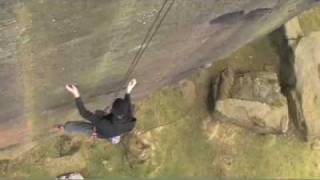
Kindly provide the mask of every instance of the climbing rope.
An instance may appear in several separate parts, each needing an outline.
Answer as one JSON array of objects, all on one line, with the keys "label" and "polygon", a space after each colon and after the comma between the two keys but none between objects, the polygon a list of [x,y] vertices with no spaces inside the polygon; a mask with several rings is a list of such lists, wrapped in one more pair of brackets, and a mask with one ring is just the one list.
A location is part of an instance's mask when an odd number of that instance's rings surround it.
[{"label": "climbing rope", "polygon": [[[141,59],[145,51],[149,45],[158,30],[161,26],[162,23],[172,7],[175,1],[176,0],[171,0],[171,2],[167,7],[162,17],[161,15],[169,1],[170,0],[164,0],[163,4],[162,5],[153,22],[148,30],[146,35],[141,44],[139,49],[132,60],[131,63],[128,68],[126,73],[120,83],[121,84],[119,89],[117,89],[117,92],[115,96],[116,97],[119,95],[120,91],[123,87],[126,83],[127,84],[130,77],[133,72]],[[130,168],[131,168],[132,170],[133,166],[129,159],[128,154],[128,150],[129,152],[127,145],[121,141],[121,144],[125,153],[125,158],[128,163]]]},{"label": "climbing rope", "polygon": [[[131,75],[134,71],[136,67],[141,59],[145,51],[148,47],[150,43],[160,27],[161,27],[161,25],[167,15],[175,2],[175,0],[165,0],[164,1],[152,24],[148,30],[146,35],[141,44],[140,43],[140,47],[136,54],[132,60],[131,63],[128,68],[126,73],[120,83],[121,84],[119,89],[117,89],[117,93],[116,96],[118,96],[121,90],[125,84],[127,84],[129,79]],[[168,2],[170,2],[169,5],[168,4],[167,6]],[[165,11],[163,14],[161,13],[164,11]]]}]

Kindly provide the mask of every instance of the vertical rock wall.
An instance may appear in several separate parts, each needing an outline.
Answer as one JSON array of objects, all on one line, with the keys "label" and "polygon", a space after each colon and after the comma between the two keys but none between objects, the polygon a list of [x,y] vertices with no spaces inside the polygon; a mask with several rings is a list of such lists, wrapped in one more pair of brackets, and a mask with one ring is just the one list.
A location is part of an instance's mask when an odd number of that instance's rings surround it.
[{"label": "vertical rock wall", "polygon": [[[54,122],[62,122],[76,117],[70,111],[72,98],[64,91],[64,84],[70,82],[78,85],[84,98],[94,104],[102,107],[114,97],[111,92],[120,87],[122,79],[132,59],[139,48],[140,44],[163,2],[158,0],[25,0],[27,1],[0,0],[0,80],[1,84],[0,113],[1,127],[5,127],[10,132],[21,131],[22,136],[26,137],[31,133],[36,134]],[[166,84],[174,82],[185,77],[204,65],[227,55],[250,41],[275,29],[292,17],[305,10],[318,4],[313,0],[308,1],[302,0],[243,0],[239,1],[229,0],[216,1],[208,0],[201,1],[195,0],[176,0],[171,10],[141,60],[133,74],[139,80],[140,84],[135,92],[135,97],[141,97]],[[5,142],[8,138],[1,135],[0,146],[4,147],[19,141],[18,135],[12,135],[10,142]],[[18,130],[12,130],[18,123],[22,124]]]}]

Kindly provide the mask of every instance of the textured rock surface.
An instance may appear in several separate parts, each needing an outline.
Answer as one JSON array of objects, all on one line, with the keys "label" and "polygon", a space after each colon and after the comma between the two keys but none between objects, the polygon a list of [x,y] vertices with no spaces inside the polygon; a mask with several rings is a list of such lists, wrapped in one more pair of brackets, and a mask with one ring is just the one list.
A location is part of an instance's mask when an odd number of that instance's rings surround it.
[{"label": "textured rock surface", "polygon": [[295,18],[294,18],[289,21],[284,25],[285,27],[286,36],[288,41],[289,46],[294,49],[296,46],[298,42],[304,35],[304,33],[302,29],[301,28],[300,22],[298,17],[297,17]]},{"label": "textured rock surface", "polygon": [[315,140],[315,138],[319,137],[318,118],[319,114],[318,107],[318,101],[316,97],[318,96],[318,85],[319,81],[318,74],[319,73],[318,66],[319,63],[317,50],[319,42],[319,33],[320,27],[319,18],[320,10],[319,8],[315,8],[288,22],[285,26],[286,34],[286,38],[290,47],[286,60],[287,66],[283,66],[288,75],[284,78],[284,82],[289,86],[287,94],[290,112],[293,121],[302,134],[305,139],[311,140]]},{"label": "textured rock surface", "polygon": [[[145,34],[161,5],[162,1],[154,0],[133,1],[133,0],[110,1],[96,0],[62,0],[58,1],[46,0],[30,0],[26,1],[6,0],[0,0],[0,75],[1,89],[0,104],[1,108],[0,115],[1,124],[0,147],[5,147],[23,141],[42,133],[46,133],[51,124],[79,118],[71,108],[71,99],[63,88],[64,83],[73,82],[79,86],[84,98],[91,102],[88,107],[98,106],[102,108],[113,98],[112,91],[121,86],[120,82],[127,69]],[[141,97],[166,84],[174,82],[186,76],[207,63],[225,56],[250,41],[275,29],[290,18],[307,9],[316,5],[316,1],[292,0],[258,0],[251,0],[235,1],[231,0],[215,1],[189,1],[177,0],[146,52],[133,75],[138,78],[140,85],[135,93],[135,97]]]},{"label": "textured rock surface", "polygon": [[320,16],[320,8],[318,7],[312,9],[308,11],[307,11],[300,16],[298,18],[302,29],[304,34],[309,34],[315,31],[320,31],[320,22],[319,24]]},{"label": "textured rock surface", "polygon": [[[225,79],[226,78],[233,79],[233,84],[228,88],[230,92],[229,97],[224,97],[216,102],[215,113],[219,113],[218,118],[223,121],[229,121],[236,124],[253,130],[260,133],[283,133],[287,131],[289,119],[288,114],[288,108],[286,98],[281,94],[277,74],[272,72],[262,72],[254,73],[229,73],[230,75],[234,75],[234,77],[225,77],[224,82],[231,82]],[[225,93],[227,91],[222,83],[220,91]]]},{"label": "textured rock surface", "polygon": [[307,130],[307,135],[308,139],[312,139],[320,136],[320,108],[320,81],[319,76],[320,58],[320,54],[318,49],[320,48],[320,33],[318,32],[316,33],[312,33],[309,35],[302,38],[297,47],[295,53],[295,70],[297,79],[297,83],[296,88],[298,95],[298,99],[300,102],[303,115]]}]

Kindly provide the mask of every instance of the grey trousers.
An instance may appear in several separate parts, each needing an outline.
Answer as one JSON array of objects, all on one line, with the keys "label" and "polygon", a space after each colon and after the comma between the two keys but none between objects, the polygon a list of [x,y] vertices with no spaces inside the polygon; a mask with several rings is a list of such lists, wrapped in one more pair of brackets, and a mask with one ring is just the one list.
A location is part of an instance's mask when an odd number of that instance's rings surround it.
[{"label": "grey trousers", "polygon": [[[69,121],[64,124],[64,132],[69,135],[83,135],[90,136],[92,135],[94,126],[90,123],[89,122],[77,121]],[[117,144],[120,142],[121,138],[120,136],[116,136],[108,139],[112,144]]]},{"label": "grey trousers", "polygon": [[73,135],[80,134],[84,135],[91,136],[93,132],[93,126],[92,124],[88,122],[78,121],[69,121],[64,124],[64,132],[67,134]]}]

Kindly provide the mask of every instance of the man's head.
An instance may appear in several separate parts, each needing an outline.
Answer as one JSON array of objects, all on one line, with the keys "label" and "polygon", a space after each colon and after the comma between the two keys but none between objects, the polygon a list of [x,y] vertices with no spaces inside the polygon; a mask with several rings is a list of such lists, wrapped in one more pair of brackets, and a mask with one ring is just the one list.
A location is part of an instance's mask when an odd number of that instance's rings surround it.
[{"label": "man's head", "polygon": [[113,102],[112,106],[111,113],[119,119],[122,119],[128,111],[129,110],[128,103],[124,100],[120,98],[118,98]]}]

